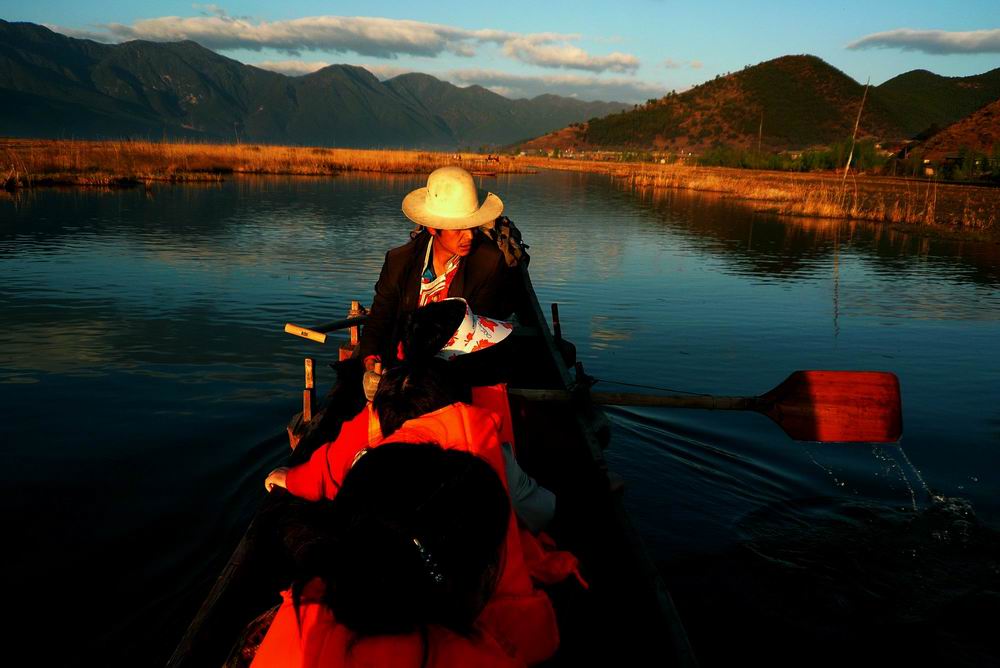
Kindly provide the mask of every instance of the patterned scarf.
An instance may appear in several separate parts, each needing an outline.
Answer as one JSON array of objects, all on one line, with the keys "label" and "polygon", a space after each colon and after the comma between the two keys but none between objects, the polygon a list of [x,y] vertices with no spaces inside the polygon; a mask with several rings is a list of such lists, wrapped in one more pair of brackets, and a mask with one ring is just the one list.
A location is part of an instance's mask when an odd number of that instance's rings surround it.
[{"label": "patterned scarf", "polygon": [[438,302],[447,297],[449,288],[461,261],[461,257],[457,255],[452,256],[446,263],[444,272],[439,275],[435,275],[433,264],[433,237],[427,247],[424,266],[421,276],[420,289],[418,301],[418,306],[422,307],[430,303]]}]

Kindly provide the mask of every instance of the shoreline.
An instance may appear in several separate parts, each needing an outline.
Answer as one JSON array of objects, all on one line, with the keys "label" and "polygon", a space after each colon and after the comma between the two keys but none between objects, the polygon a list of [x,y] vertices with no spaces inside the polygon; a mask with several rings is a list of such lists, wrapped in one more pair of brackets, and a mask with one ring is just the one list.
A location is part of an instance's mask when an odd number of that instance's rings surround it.
[{"label": "shoreline", "polygon": [[639,191],[683,190],[710,193],[744,201],[755,210],[779,215],[812,218],[852,220],[886,224],[896,229],[922,233],[941,232],[940,236],[960,235],[1000,241],[1000,189],[981,185],[969,185],[858,174],[848,176],[845,182],[840,175],[829,173],[804,173],[666,164],[632,163],[613,163],[532,157],[525,156],[521,160],[538,168],[606,174],[626,187]]},{"label": "shoreline", "polygon": [[11,197],[20,190],[40,187],[129,188],[160,183],[189,184],[220,182],[231,175],[263,175],[329,177],[347,173],[397,174],[426,174],[441,166],[459,164],[475,175],[530,174],[546,169],[604,174],[625,187],[638,192],[678,190],[711,193],[738,200],[757,211],[784,216],[865,221],[916,234],[1000,242],[1000,188],[858,174],[843,176],[831,173],[805,173],[667,164],[629,163],[522,156],[399,150],[372,150],[237,144],[162,143],[143,141],[109,141],[1,139],[3,193]]},{"label": "shoreline", "polygon": [[49,186],[124,188],[157,182],[183,183],[221,181],[227,175],[335,176],[347,172],[365,172],[387,174],[411,174],[428,173],[439,167],[455,164],[462,166],[475,175],[494,175],[502,173],[530,173],[535,171],[507,155],[488,156],[472,153],[448,153],[408,150],[373,150],[265,145],[261,144],[207,144],[137,141],[46,140],[31,139],[0,139],[0,153],[3,169],[0,175],[5,192]]}]

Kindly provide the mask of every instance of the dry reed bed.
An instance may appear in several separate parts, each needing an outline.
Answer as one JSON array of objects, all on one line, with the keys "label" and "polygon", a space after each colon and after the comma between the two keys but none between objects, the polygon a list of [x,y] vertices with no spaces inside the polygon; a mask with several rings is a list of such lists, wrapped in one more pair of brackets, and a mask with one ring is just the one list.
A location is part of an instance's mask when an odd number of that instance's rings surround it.
[{"label": "dry reed bed", "polygon": [[335,175],[343,172],[428,173],[441,166],[459,164],[474,172],[509,173],[529,171],[527,167],[504,155],[493,161],[482,155],[407,151],[334,149],[317,147],[292,147],[246,144],[234,145],[149,142],[145,141],[5,140],[0,143],[0,155],[5,162],[2,177],[7,190],[40,185],[77,185],[126,186],[148,181],[218,181],[225,174]]},{"label": "dry reed bed", "polygon": [[676,189],[719,193],[732,197],[767,203],[762,209],[785,215],[827,218],[839,218],[894,223],[946,225],[965,229],[1000,231],[1000,189],[939,183],[935,182],[851,175],[844,182],[841,176],[830,174],[793,173],[698,167],[682,165],[651,165],[647,163],[617,163],[525,157],[522,161],[535,167],[608,173],[616,180],[636,189]]}]

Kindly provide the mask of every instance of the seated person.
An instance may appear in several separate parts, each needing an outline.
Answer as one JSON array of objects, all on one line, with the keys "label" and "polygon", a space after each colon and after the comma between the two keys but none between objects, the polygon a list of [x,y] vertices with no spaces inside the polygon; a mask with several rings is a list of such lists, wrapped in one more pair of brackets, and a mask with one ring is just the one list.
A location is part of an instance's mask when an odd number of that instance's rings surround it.
[{"label": "seated person", "polygon": [[337,439],[317,449],[308,461],[295,467],[275,469],[264,483],[269,490],[274,486],[286,487],[293,495],[308,499],[333,498],[340,484],[339,473],[355,454],[370,443],[391,435],[405,422],[457,402],[471,404],[495,413],[494,417],[481,417],[490,424],[499,423],[499,437],[513,504],[517,517],[536,535],[545,528],[555,513],[555,496],[525,473],[517,463],[513,449],[513,432],[505,388],[498,386],[470,388],[462,373],[453,372],[451,360],[470,352],[481,351],[503,341],[512,330],[510,323],[475,316],[463,299],[449,299],[418,309],[409,320],[403,345],[404,365],[386,371],[371,405],[345,424]]},{"label": "seated person", "polygon": [[327,518],[332,538],[310,546],[303,576],[283,596],[283,601],[252,662],[254,668],[294,666],[309,667],[357,665],[443,668],[473,666],[504,668],[525,665],[492,635],[487,613],[502,564],[509,505],[501,481],[490,465],[473,455],[428,444],[395,443],[368,451],[350,470],[335,501],[328,506]]},{"label": "seated person", "polygon": [[[313,499],[320,492],[327,498],[338,499],[355,462],[364,461],[369,453],[396,442],[435,443],[446,449],[468,452],[487,461],[507,489],[506,465],[499,438],[501,427],[499,418],[491,411],[461,402],[456,402],[412,419],[386,412],[390,425],[402,423],[393,433],[366,446],[363,442],[350,449],[343,443],[335,443],[318,450],[308,464],[272,473],[265,484],[269,486],[286,486],[292,492]],[[552,549],[552,545],[518,528],[515,514],[511,513],[507,528],[504,558],[491,604],[480,621],[507,651],[529,664],[540,662],[552,656],[558,647],[559,638],[554,609],[546,594],[535,586],[534,582],[552,583],[564,580],[571,575],[579,577],[577,560],[570,554]],[[412,372],[405,364],[390,371],[376,397],[376,405],[380,404],[379,398],[400,388],[414,388],[414,394],[424,397],[431,384],[420,381],[423,371]]]},{"label": "seated person", "polygon": [[427,186],[407,194],[402,205],[403,214],[422,228],[406,245],[388,251],[375,289],[375,296],[360,339],[359,354],[370,371],[377,358],[387,363],[395,358],[406,315],[421,306],[449,297],[464,297],[475,313],[497,318],[507,317],[511,312],[510,295],[505,294],[507,283],[507,264],[496,244],[476,233],[476,228],[495,221],[503,211],[503,202],[490,192],[481,205],[472,175],[460,167],[450,166],[437,169],[428,176]]},{"label": "seated person", "polygon": [[477,228],[493,223],[503,212],[503,202],[490,192],[481,204],[472,176],[459,166],[438,168],[428,176],[427,186],[408,193],[402,204],[403,213],[420,227],[408,243],[387,252],[375,289],[374,297],[355,357],[338,364],[338,381],[328,396],[324,410],[308,424],[302,423],[300,414],[289,425],[289,436],[293,449],[303,448],[299,457],[306,457],[321,443],[334,437],[342,421],[357,413],[363,400],[360,390],[364,388],[370,402],[369,388],[376,383],[371,377],[377,361],[389,366],[396,358],[407,316],[419,307],[450,297],[464,297],[476,313],[495,318],[507,317],[514,309],[522,291],[496,242],[485,237]]},{"label": "seated person", "polygon": [[[265,483],[269,490],[278,485],[301,497],[314,500],[338,498],[353,464],[367,452],[394,442],[433,442],[444,448],[470,452],[488,461],[509,492],[516,490],[520,498],[511,498],[515,511],[528,528],[520,531],[513,513],[509,519],[504,562],[492,602],[482,621],[505,648],[529,664],[548,659],[558,647],[558,628],[550,599],[534,583],[556,583],[574,574],[579,580],[578,563],[573,555],[555,549],[550,538],[535,535],[554,514],[555,497],[524,474],[514,460],[510,446],[513,438],[504,388],[473,388],[471,393],[446,370],[451,363],[437,356],[428,358],[425,354],[443,345],[447,356],[460,346],[478,347],[474,336],[465,341],[454,328],[423,328],[413,325],[407,338],[405,362],[385,373],[368,415],[360,414],[360,430],[345,429],[337,440],[318,449],[307,463],[292,468],[273,470]],[[366,426],[372,418],[378,421],[382,438],[366,439]],[[496,405],[497,411],[454,399],[462,393],[472,394],[473,402]],[[462,323],[466,324],[466,307],[459,302]],[[451,309],[445,303],[434,310]]]}]

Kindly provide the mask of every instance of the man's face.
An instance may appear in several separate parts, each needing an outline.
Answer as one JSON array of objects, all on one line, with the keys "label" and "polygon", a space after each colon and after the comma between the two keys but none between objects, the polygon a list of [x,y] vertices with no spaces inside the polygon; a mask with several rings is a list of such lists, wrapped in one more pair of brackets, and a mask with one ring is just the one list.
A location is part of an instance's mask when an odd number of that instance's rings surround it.
[{"label": "man's face", "polygon": [[465,257],[471,252],[473,233],[473,229],[455,230],[444,230],[430,229],[430,233],[435,236],[435,243],[450,254]]}]

